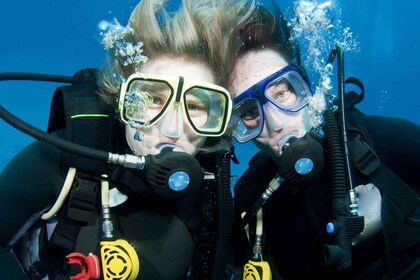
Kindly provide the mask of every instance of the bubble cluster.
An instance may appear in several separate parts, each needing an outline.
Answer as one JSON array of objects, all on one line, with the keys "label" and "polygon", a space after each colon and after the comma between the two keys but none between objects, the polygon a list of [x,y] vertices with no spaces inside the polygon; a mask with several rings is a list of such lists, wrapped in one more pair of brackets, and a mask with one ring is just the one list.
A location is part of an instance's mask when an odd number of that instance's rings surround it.
[{"label": "bubble cluster", "polygon": [[357,50],[358,44],[354,39],[350,28],[343,28],[340,18],[341,12],[334,3],[333,1],[307,0],[295,1],[294,8],[295,17],[291,20],[290,24],[292,31],[292,39],[297,40],[301,43],[305,51],[302,57],[302,63],[307,71],[313,73],[319,77],[313,97],[309,101],[309,112],[311,116],[311,126],[315,128],[319,127],[323,122],[323,113],[327,107],[331,105],[336,98],[333,89],[331,78],[333,74],[333,66],[330,64],[326,65],[329,53],[336,45],[340,46],[344,51]]},{"label": "bubble cluster", "polygon": [[125,95],[124,106],[125,110],[125,114],[130,117],[129,125],[133,128],[139,128],[144,125],[147,125],[149,121],[149,118],[147,114],[147,109],[150,105],[152,103],[152,99],[148,93],[144,91],[140,90],[133,89]]},{"label": "bubble cluster", "polygon": [[134,35],[134,31],[131,27],[127,26],[122,26],[115,18],[112,22],[108,22],[104,20],[98,24],[98,28],[101,30],[100,34],[103,38],[102,40],[102,44],[106,50],[111,50],[116,58],[121,62],[123,66],[127,66],[131,65],[135,66],[140,64],[144,64],[148,59],[143,53],[143,42],[141,41],[134,43],[129,42],[125,39]]},{"label": "bubble cluster", "polygon": [[382,90],[381,92],[379,104],[379,112],[381,112],[382,113],[386,103],[391,99],[391,98],[387,90]]},{"label": "bubble cluster", "polygon": [[331,38],[335,35],[334,33],[335,25],[333,24],[336,14],[332,1],[327,1],[323,3],[317,3],[320,1],[313,1],[305,0],[296,2],[294,10],[295,18],[291,21],[294,39],[300,40],[303,45],[305,45],[307,51],[305,56],[303,58],[304,65],[311,70],[319,71],[324,67],[327,54],[326,52],[332,48],[331,43]]}]

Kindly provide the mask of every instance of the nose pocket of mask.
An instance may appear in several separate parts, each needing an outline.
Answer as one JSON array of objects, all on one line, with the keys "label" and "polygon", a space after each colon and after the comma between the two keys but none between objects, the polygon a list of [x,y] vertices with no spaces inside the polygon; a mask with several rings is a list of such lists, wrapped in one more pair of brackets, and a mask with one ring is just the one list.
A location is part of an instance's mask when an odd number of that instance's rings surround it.
[{"label": "nose pocket of mask", "polygon": [[179,102],[175,102],[173,106],[169,106],[168,110],[163,117],[161,129],[161,131],[165,136],[173,138],[179,138],[183,133],[183,127],[182,110],[181,105]]},{"label": "nose pocket of mask", "polygon": [[284,112],[269,102],[267,102],[264,106],[264,112],[267,124],[269,129],[273,131],[277,131],[280,130],[285,127],[287,123],[287,119]]}]

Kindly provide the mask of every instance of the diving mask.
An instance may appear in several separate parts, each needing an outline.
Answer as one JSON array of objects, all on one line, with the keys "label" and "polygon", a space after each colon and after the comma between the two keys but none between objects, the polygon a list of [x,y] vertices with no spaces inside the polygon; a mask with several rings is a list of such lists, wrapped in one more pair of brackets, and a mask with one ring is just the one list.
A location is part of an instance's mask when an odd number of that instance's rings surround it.
[{"label": "diving mask", "polygon": [[227,90],[222,87],[213,84],[186,79],[181,76],[169,76],[149,77],[139,74],[133,74],[122,84],[119,99],[119,106],[120,116],[122,121],[133,126],[150,126],[156,124],[166,113],[171,115],[165,118],[173,119],[170,122],[181,123],[184,118],[197,135],[215,137],[220,136],[225,132],[231,113],[232,104]]},{"label": "diving mask", "polygon": [[259,136],[263,130],[265,115],[263,111],[274,105],[274,107],[286,112],[298,112],[308,104],[308,98],[312,95],[309,83],[304,79],[304,75],[299,68],[291,65],[290,64],[260,81],[256,84],[249,88],[234,99],[234,108],[235,120],[237,124],[235,129],[233,135],[238,142],[244,143]]}]

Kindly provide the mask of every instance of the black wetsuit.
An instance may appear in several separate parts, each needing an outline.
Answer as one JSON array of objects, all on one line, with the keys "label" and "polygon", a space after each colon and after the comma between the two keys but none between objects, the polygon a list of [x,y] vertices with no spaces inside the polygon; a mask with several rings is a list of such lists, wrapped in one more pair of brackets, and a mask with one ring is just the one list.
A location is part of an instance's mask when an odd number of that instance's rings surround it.
[{"label": "black wetsuit", "polygon": [[[264,236],[263,258],[269,262],[273,273],[273,279],[383,279],[386,275],[394,277],[417,259],[417,275],[407,279],[414,279],[420,275],[419,257],[420,253],[420,226],[401,227],[398,220],[394,221],[386,210],[382,209],[383,230],[352,248],[352,267],[343,271],[337,272],[334,267],[324,267],[323,244],[331,244],[333,238],[326,233],[325,226],[332,219],[331,202],[331,178],[329,161],[326,154],[325,167],[318,178],[310,182],[293,185],[285,182],[263,206]],[[364,116],[361,120],[373,141],[374,149],[382,162],[398,175],[406,183],[420,194],[420,127],[405,120],[371,116]],[[249,168],[235,186],[235,215],[238,222],[240,213],[247,210],[268,186],[269,182],[276,174],[278,167],[270,157],[260,152],[251,160]],[[236,237],[236,260],[239,267],[249,260],[250,255],[247,240],[240,227]],[[355,186],[370,182],[363,180],[358,172],[353,171]],[[382,207],[392,203],[389,196],[382,194]],[[399,246],[409,246],[399,252]],[[384,238],[389,244],[385,247]]]},{"label": "black wetsuit", "polygon": [[[161,200],[149,191],[141,191],[141,194],[130,191],[129,184],[145,184],[133,173],[128,173],[122,168],[111,170],[112,186],[126,185],[127,189],[121,188],[128,196],[128,201],[110,209],[114,225],[114,231],[116,239],[120,238],[125,240],[133,246],[137,253],[140,261],[140,271],[137,279],[185,279],[193,263],[193,274],[192,279],[207,279],[211,266],[211,256],[214,245],[214,228],[212,215],[214,204],[214,180],[205,180],[202,187],[193,194],[179,200],[173,201]],[[52,205],[58,196],[63,185],[68,168],[62,166],[61,158],[62,154],[57,148],[38,142],[34,142],[18,154],[6,167],[0,175],[0,203],[1,207],[0,216],[0,246],[4,248],[27,220],[33,215]],[[100,213],[100,203],[97,202],[94,214],[88,224],[80,229],[74,251],[88,255],[91,251],[100,257],[101,226]],[[65,255],[73,250],[52,247],[43,237],[44,242],[40,247],[45,260],[51,264],[50,271],[58,271],[66,279],[75,274],[74,270],[66,267]],[[1,270],[7,269],[0,264]],[[0,279],[4,275],[0,270]],[[66,210],[66,204],[61,210]]]}]

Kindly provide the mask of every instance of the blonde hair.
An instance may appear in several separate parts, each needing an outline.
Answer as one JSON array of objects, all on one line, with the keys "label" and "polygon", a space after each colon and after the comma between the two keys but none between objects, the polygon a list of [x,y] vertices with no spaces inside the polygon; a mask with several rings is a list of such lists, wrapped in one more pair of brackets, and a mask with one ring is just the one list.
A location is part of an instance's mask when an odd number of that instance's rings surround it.
[{"label": "blonde hair", "polygon": [[[182,6],[174,13],[170,13],[165,10],[166,1],[152,0],[142,0],[134,9],[127,25],[133,29],[134,33],[126,36],[124,40],[135,43],[143,41],[143,54],[150,59],[162,56],[180,56],[205,62],[213,72],[217,84],[226,87],[231,69],[231,64],[233,52],[228,48],[232,48],[234,39],[232,26],[246,18],[246,0],[182,0]],[[121,79],[123,80],[136,71],[141,71],[141,65],[124,65],[121,60],[111,53],[107,58],[101,69],[98,79],[101,97],[117,109],[117,101]],[[208,138],[204,150],[208,152],[222,149],[230,145],[231,131],[227,131],[225,135],[217,140],[217,144],[210,142],[216,142],[215,139]]]}]

